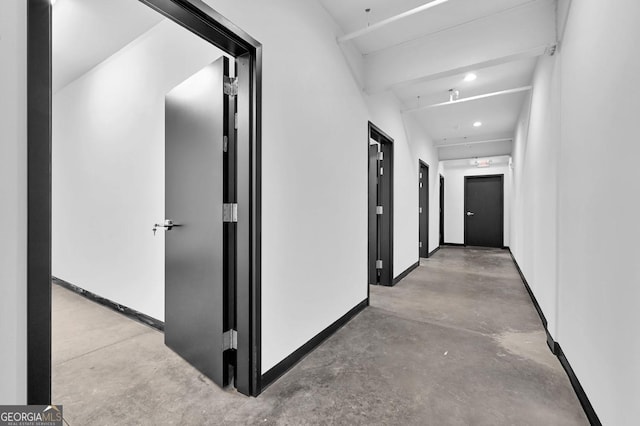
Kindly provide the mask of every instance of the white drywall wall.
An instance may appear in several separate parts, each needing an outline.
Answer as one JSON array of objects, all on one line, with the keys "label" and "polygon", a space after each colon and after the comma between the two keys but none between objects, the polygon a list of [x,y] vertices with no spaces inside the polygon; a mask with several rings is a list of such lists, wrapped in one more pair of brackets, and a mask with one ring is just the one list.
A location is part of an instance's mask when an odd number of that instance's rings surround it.
[{"label": "white drywall wall", "polygon": [[514,140],[512,186],[512,212],[510,248],[547,319],[549,332],[555,338],[557,334],[557,213],[558,157],[560,140],[559,75],[560,66],[555,57],[544,56],[539,59],[533,79],[533,89],[529,99],[525,104],[518,124]]},{"label": "white drywall wall", "polygon": [[445,220],[444,243],[464,244],[464,176],[472,176],[504,174],[504,245],[509,246],[510,239],[511,171],[508,165],[508,157],[501,156],[492,158],[494,162],[490,167],[479,168],[470,164],[471,159],[441,161],[445,179]]},{"label": "white drywall wall", "polygon": [[26,369],[27,350],[26,341],[26,285],[27,281],[26,260],[27,214],[27,124],[26,120],[27,106],[26,56],[27,24],[26,2],[22,0],[3,0],[0,4],[0,77],[0,191],[2,195],[2,206],[0,210],[0,222],[3,226],[0,242],[0,405],[26,404]]},{"label": "white drywall wall", "polygon": [[400,114],[401,104],[394,94],[389,91],[366,97],[371,117],[371,121],[393,139],[394,161],[394,278],[419,260],[418,248],[419,240],[419,194],[418,190],[419,178],[419,159],[429,165],[430,214],[429,227],[429,252],[438,247],[439,199],[437,190],[439,183],[436,178],[438,163],[437,151],[428,135],[410,114]]},{"label": "white drywall wall", "polygon": [[303,2],[292,0],[261,2],[246,0],[206,0],[210,5],[264,45],[263,68],[263,143],[262,292],[262,371],[267,371],[367,297],[367,110],[359,89],[336,41],[337,27],[318,2]]},{"label": "white drywall wall", "polygon": [[[415,123],[404,124],[396,97],[387,93],[374,98],[364,97],[360,90],[361,66],[357,57],[349,57],[354,52],[342,52],[335,40],[341,31],[318,2],[300,2],[292,0],[276,0],[265,3],[246,0],[206,0],[212,7],[264,44],[263,105],[263,179],[262,368],[264,373],[367,297],[367,123],[369,119],[394,139],[395,190],[394,211],[394,275],[398,275],[418,260],[418,155],[431,166],[431,175],[437,174],[437,155],[428,138]],[[433,201],[430,247],[437,246],[437,201]]]},{"label": "white drywall wall", "polygon": [[637,116],[640,109],[640,56],[635,54],[640,33],[636,20],[640,14],[640,2],[625,0],[613,4],[592,0],[560,1],[559,30],[564,29],[564,37],[555,57],[540,58],[534,78],[531,102],[523,111],[514,142],[512,250],[549,322],[549,331],[559,343],[603,424],[634,425],[640,417],[640,407],[637,403],[640,393],[640,336],[637,329],[640,322],[640,269],[638,265],[640,230],[637,215],[640,205],[638,193],[640,147],[637,143]]},{"label": "white drywall wall", "polygon": [[160,320],[164,320],[164,232],[152,233],[152,225],[164,219],[164,95],[172,88],[220,56],[221,51],[170,21],[164,20],[113,56],[55,94],[53,104],[53,194],[52,269],[53,275],[92,292]]},{"label": "white drywall wall", "polygon": [[640,416],[640,279],[639,254],[640,228],[638,216],[640,209],[640,179],[638,131],[638,118],[640,111],[640,56],[638,52],[640,4],[637,0],[620,0],[612,3],[596,0],[574,0],[571,5],[561,50],[561,143],[558,173],[559,188],[558,205],[558,281],[559,287],[558,340],[604,425],[636,425]]}]

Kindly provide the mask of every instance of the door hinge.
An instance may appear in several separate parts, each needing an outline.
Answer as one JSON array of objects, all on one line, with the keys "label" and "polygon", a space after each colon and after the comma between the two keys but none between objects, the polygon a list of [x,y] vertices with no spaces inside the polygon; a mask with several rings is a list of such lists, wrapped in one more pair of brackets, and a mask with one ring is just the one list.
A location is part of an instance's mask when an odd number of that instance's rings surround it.
[{"label": "door hinge", "polygon": [[238,112],[234,113],[234,129],[238,130],[238,113],[236,113]]},{"label": "door hinge", "polygon": [[228,136],[224,136],[223,139],[223,150],[225,153],[228,152]]},{"label": "door hinge", "polygon": [[419,207],[419,213],[422,213],[423,212],[422,207]]},{"label": "door hinge", "polygon": [[223,338],[223,350],[233,349],[237,349],[237,331],[232,329],[225,332],[224,331]]},{"label": "door hinge", "polygon": [[422,248],[422,242],[419,242],[419,248]]},{"label": "door hinge", "polygon": [[381,167],[380,170],[380,174],[382,177],[383,173],[383,167]]},{"label": "door hinge", "polygon": [[376,265],[375,263],[376,269],[383,269],[383,261],[381,260],[376,260]]},{"label": "door hinge", "polygon": [[423,175],[421,171],[419,174],[419,178],[422,179],[423,177]]},{"label": "door hinge", "polygon": [[381,151],[377,153],[377,160],[382,161],[384,159],[384,155]]},{"label": "door hinge", "polygon": [[237,203],[224,203],[223,206],[223,222],[227,223],[228,222],[232,223],[237,222],[238,222],[238,207]]},{"label": "door hinge", "polygon": [[376,206],[376,214],[378,215],[382,215],[383,213],[383,206]]},{"label": "door hinge", "polygon": [[238,81],[237,77],[231,77],[225,76],[224,79],[224,83],[223,90],[224,94],[230,96],[234,97],[237,96],[238,90]]},{"label": "door hinge", "polygon": [[423,183],[421,181],[419,184],[420,189],[421,188],[423,187]]}]

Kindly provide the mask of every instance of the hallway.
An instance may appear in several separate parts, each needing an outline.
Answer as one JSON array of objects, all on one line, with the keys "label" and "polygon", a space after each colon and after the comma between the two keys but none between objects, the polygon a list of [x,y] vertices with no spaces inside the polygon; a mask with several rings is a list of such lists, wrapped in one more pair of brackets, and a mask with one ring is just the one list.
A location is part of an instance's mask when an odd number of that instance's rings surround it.
[{"label": "hallway", "polygon": [[445,247],[429,259],[422,259],[420,267],[393,288],[371,287],[371,305],[256,398],[248,398],[231,391],[219,389],[164,346],[162,334],[54,285],[53,290],[53,403],[63,404],[69,425],[92,424],[337,424],[529,425],[584,425],[588,423],[566,375],[556,358],[547,349],[543,327],[507,251]]}]

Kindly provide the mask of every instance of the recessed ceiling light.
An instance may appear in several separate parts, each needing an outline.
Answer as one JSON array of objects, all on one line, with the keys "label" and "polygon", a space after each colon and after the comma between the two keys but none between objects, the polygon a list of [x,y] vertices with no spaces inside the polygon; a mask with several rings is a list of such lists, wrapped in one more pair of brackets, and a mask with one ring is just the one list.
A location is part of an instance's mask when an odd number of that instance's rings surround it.
[{"label": "recessed ceiling light", "polygon": [[477,75],[473,73],[467,73],[464,78],[465,83],[466,82],[469,82],[474,81],[477,77]]},{"label": "recessed ceiling light", "polygon": [[474,122],[473,125],[474,127],[478,127],[482,126],[482,122],[478,121]]}]

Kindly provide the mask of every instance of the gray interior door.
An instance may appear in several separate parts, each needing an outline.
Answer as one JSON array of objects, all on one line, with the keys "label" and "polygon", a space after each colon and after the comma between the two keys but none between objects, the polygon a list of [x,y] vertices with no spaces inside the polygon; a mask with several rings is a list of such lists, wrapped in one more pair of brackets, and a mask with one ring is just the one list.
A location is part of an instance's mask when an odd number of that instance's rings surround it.
[{"label": "gray interior door", "polygon": [[378,170],[377,159],[379,146],[376,144],[370,144],[369,149],[368,187],[368,284],[378,284],[378,271],[376,268],[376,261],[378,258],[378,226],[376,210],[378,203]]},{"label": "gray interior door", "polygon": [[178,226],[167,227],[165,255],[165,344],[219,385],[224,386],[228,380],[224,352],[225,317],[228,308],[225,299],[224,268],[225,256],[223,232],[223,193],[225,181],[223,167],[223,145],[225,130],[225,99],[223,91],[224,75],[228,65],[227,59],[222,57],[184,81],[167,94],[165,100],[166,193],[165,206],[165,218]]},{"label": "gray interior door", "polygon": [[465,176],[465,245],[489,247],[503,247],[503,208],[504,203],[503,196],[503,175],[492,175],[488,176]]},{"label": "gray interior door", "polygon": [[419,257],[426,258],[429,256],[428,242],[429,238],[429,169],[427,165],[420,162],[419,173]]}]

